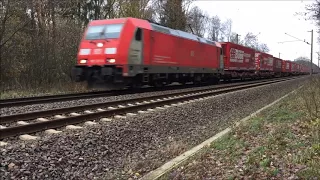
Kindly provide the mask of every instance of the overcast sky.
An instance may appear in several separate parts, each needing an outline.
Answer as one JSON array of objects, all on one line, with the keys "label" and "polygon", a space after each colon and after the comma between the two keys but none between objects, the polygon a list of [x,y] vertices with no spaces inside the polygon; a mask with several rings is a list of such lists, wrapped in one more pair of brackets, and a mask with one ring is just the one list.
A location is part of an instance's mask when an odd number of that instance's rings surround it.
[{"label": "overcast sky", "polygon": [[251,32],[255,35],[261,33],[261,34],[257,36],[259,41],[267,44],[270,49],[269,53],[278,58],[280,52],[281,59],[292,60],[300,56],[306,56],[310,59],[311,46],[301,42],[294,42],[279,44],[278,42],[297,40],[284,34],[287,33],[300,39],[306,39],[309,43],[311,40],[311,35],[310,30],[314,28],[314,44],[313,63],[318,64],[317,59],[318,57],[316,52],[320,51],[320,47],[317,43],[318,34],[316,32],[317,30],[314,22],[310,21],[300,20],[298,16],[294,16],[295,12],[305,12],[304,5],[312,3],[312,1],[300,0],[276,0],[263,1],[255,0],[241,0],[237,1],[227,0],[198,0],[193,3],[206,12],[211,16],[218,15],[223,20],[229,18],[233,20],[232,31],[240,34],[241,39],[245,36],[247,32]]}]

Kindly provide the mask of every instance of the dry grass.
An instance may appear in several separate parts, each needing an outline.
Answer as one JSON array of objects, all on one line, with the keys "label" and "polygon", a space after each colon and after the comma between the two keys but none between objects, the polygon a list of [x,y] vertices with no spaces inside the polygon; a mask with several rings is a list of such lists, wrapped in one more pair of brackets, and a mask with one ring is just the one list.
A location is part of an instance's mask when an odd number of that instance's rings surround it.
[{"label": "dry grass", "polygon": [[21,89],[6,91],[1,92],[0,95],[0,99],[16,98],[29,97],[39,96],[50,95],[54,95],[72,93],[84,92],[88,92],[88,91],[85,84],[81,83],[72,83],[70,84],[58,85],[53,87],[43,88],[33,89],[27,90],[29,89]]},{"label": "dry grass", "polygon": [[263,179],[320,179],[320,138],[319,134],[320,128],[319,110],[320,106],[320,77],[315,77],[307,82],[307,85],[297,92],[273,107],[265,111],[258,116],[237,127],[233,132],[223,137],[214,143],[200,154],[196,156],[181,166],[162,177],[162,179]]},{"label": "dry grass", "polygon": [[308,80],[307,84],[301,93],[302,99],[303,97],[304,107],[307,109],[309,117],[314,120],[315,119],[320,118],[320,80],[319,76],[316,76]]}]

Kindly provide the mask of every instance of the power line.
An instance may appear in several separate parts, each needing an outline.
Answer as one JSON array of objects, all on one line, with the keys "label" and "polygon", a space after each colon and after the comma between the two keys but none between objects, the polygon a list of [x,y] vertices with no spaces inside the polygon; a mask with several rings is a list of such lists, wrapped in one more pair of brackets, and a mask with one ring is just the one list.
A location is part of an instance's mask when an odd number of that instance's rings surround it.
[{"label": "power line", "polygon": [[301,40],[294,40],[292,41],[287,41],[279,42],[277,42],[282,44],[283,43],[292,42],[296,42]]},{"label": "power line", "polygon": [[[297,41],[301,41],[309,45],[311,45],[311,50],[310,65],[310,75],[312,75],[312,70],[313,72],[312,68],[313,62],[312,63],[313,59],[313,30],[307,32],[311,32],[311,43],[307,42],[306,41],[305,39],[303,40],[300,39],[287,33],[284,33],[287,35],[291,37],[296,39]],[[293,42],[292,40],[291,42]]]},{"label": "power line", "polygon": [[300,41],[305,42],[305,43],[310,45],[310,43],[305,41],[305,39],[303,40],[300,39],[287,33],[284,33],[287,35],[293,38],[297,39],[297,41]]}]

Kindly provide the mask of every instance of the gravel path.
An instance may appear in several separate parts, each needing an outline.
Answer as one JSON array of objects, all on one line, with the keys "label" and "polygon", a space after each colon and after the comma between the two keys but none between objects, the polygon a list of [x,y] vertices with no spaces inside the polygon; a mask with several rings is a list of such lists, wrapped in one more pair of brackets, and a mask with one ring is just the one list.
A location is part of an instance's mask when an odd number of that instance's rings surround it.
[{"label": "gravel path", "polygon": [[256,110],[284,95],[296,88],[304,82],[305,78],[271,85],[262,88],[256,88],[249,90],[218,96],[214,98],[164,110],[98,125],[97,127],[89,127],[84,130],[64,132],[64,134],[43,137],[38,142],[18,143],[9,143],[8,147],[2,148],[0,160],[1,164],[0,176],[7,179],[13,178],[14,179],[93,179],[97,178],[116,179],[125,179],[138,177],[160,166],[167,161],[215,134],[229,125],[232,121],[241,119]]}]

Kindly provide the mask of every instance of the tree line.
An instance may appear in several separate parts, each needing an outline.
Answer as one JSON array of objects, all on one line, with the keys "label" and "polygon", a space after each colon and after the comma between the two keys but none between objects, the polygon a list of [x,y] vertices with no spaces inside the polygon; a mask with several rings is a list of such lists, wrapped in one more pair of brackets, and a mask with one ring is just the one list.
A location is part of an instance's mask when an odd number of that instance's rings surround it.
[{"label": "tree line", "polygon": [[[320,0],[315,0],[311,3],[306,5],[305,7],[305,11],[303,12],[298,12],[295,14],[307,21],[309,20],[314,21],[317,28],[316,34],[317,32],[318,34],[318,36],[317,43],[320,44]],[[310,65],[310,57],[299,57],[294,60],[297,62],[303,64],[309,67]],[[312,66],[313,71],[316,72],[320,72],[320,67],[313,63]],[[315,50],[317,54],[318,57],[314,57],[314,59],[317,59],[320,63],[320,48],[319,50]]]},{"label": "tree line", "polygon": [[237,33],[232,31],[232,20],[228,19],[225,21],[221,20],[218,15],[211,17],[205,12],[198,7],[192,5],[193,0],[2,0],[0,3],[0,71],[1,83],[0,81],[1,92],[13,90],[40,90],[42,91],[53,88],[77,88],[72,82],[70,76],[71,68],[76,62],[77,49],[84,29],[91,20],[130,17],[149,19],[168,27],[185,31],[216,41],[227,41],[234,42],[266,52],[270,51],[267,45],[259,42],[257,38],[250,31],[245,35],[243,39],[237,40]]}]

